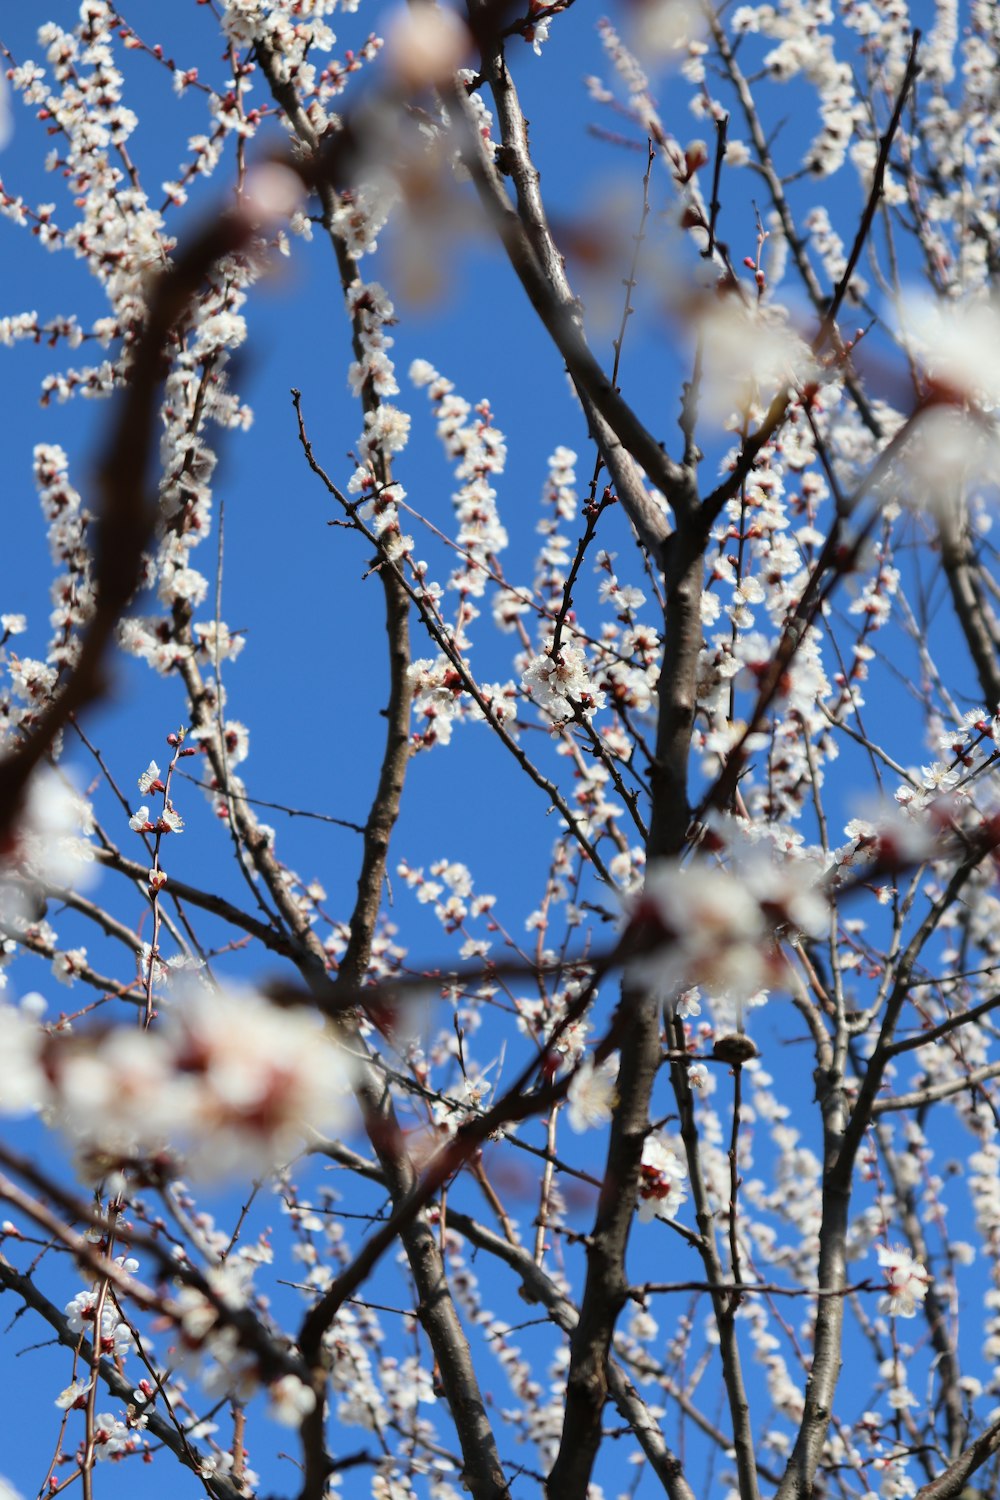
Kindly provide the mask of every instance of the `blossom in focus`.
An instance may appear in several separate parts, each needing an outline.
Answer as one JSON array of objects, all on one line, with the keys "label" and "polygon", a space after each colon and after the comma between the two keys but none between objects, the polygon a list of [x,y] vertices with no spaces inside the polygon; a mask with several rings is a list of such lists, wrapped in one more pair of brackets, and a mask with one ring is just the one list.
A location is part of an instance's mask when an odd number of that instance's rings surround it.
[{"label": "blossom in focus", "polygon": [[54,1404],[61,1410],[80,1409],[84,1407],[87,1394],[91,1388],[94,1380],[86,1381],[76,1378],[69,1386],[65,1388],[55,1400]]},{"label": "blossom in focus", "polygon": [[150,761],[146,770],[138,779],[138,786],[140,793],[147,795],[152,791],[164,789],[160,780],[161,774],[160,769],[155,761]]},{"label": "blossom in focus", "polygon": [[539,707],[543,709],[558,723],[574,718],[574,705],[580,705],[583,716],[588,719],[605,704],[605,694],[593,685],[588,675],[584,652],[577,647],[563,644],[554,656],[546,652],[534,657],[522,676],[522,685]]},{"label": "blossom in focus", "polygon": [[647,1136],[643,1148],[640,1168],[639,1189],[639,1219],[646,1223],[655,1217],[672,1219],[687,1196],[681,1182],[688,1175],[682,1152],[663,1135],[658,1133]]},{"label": "blossom in focus", "polygon": [[616,1095],[616,1083],[618,1071],[618,1058],[616,1054],[595,1069],[592,1056],[588,1056],[574,1074],[568,1089],[568,1117],[571,1128],[578,1133],[603,1125],[609,1120]]},{"label": "blossom in focus", "polygon": [[880,1311],[904,1318],[915,1317],[918,1304],[923,1302],[931,1280],[924,1266],[903,1247],[880,1245],[877,1249],[877,1258],[886,1280],[888,1292],[880,1301]]}]

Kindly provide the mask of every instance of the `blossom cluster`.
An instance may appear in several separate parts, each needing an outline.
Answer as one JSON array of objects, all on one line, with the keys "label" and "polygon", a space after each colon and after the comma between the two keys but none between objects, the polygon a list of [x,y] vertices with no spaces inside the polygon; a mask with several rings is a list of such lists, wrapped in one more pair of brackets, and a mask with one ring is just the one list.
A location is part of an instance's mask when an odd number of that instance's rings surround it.
[{"label": "blossom cluster", "polygon": [[152,1031],[118,1027],[103,1030],[47,1032],[14,1007],[3,1007],[8,1063],[16,1067],[20,1081],[14,1095],[6,1095],[6,1107],[44,1109],[74,1145],[86,1175],[101,1178],[134,1162],[153,1162],[168,1175],[181,1169],[193,1178],[211,1180],[288,1161],[309,1131],[336,1127],[345,1119],[351,1074],[343,1053],[326,1038],[314,1018],[300,1012],[281,1012],[254,991],[218,990],[205,985],[170,1000]]}]

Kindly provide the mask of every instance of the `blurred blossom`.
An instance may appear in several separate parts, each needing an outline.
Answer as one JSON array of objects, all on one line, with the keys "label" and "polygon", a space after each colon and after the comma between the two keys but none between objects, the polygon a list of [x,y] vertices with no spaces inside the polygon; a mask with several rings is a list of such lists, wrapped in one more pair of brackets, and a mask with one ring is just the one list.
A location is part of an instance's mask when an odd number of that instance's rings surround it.
[{"label": "blurred blossom", "polygon": [[854,818],[845,825],[844,832],[849,842],[835,854],[835,865],[839,870],[848,871],[874,863],[886,870],[901,869],[919,864],[941,852],[941,835],[947,823],[949,809],[941,809],[941,815],[935,816],[933,807],[925,814],[925,803],[931,800],[917,796],[907,785],[905,800],[896,805],[878,803],[868,811],[871,815]]},{"label": "blurred blossom", "polygon": [[901,333],[934,386],[936,394],[947,400],[968,400],[988,412],[1000,407],[1000,305],[996,299],[980,298],[948,302],[915,292],[902,300],[897,319]]},{"label": "blurred blossom", "polygon": [[700,42],[706,30],[704,8],[693,0],[631,0],[628,10],[630,42],[636,53],[649,62],[682,63],[688,59],[690,44]]},{"label": "blurred blossom", "polygon": [[15,1116],[37,1112],[41,1108],[47,1096],[46,1083],[41,1061],[43,1036],[31,1015],[9,1005],[0,1003],[0,1114]]},{"label": "blurred blossom", "polygon": [[703,343],[703,370],[700,404],[707,419],[722,420],[755,406],[766,407],[781,390],[798,387],[817,378],[815,362],[809,346],[785,320],[781,311],[759,303],[749,304],[736,294],[705,300],[695,325]]},{"label": "blurred blossom", "polygon": [[471,238],[484,235],[481,210],[458,186],[455,170],[460,141],[449,127],[416,120],[397,102],[383,97],[365,110],[355,186],[342,194],[332,224],[357,259],[378,249],[387,226],[386,240],[395,295],[419,305],[440,297],[453,284],[456,250]]},{"label": "blurred blossom", "polygon": [[244,210],[254,219],[267,225],[289,219],[304,206],[306,199],[305,191],[301,178],[293,169],[279,162],[264,162],[251,167],[246,176],[242,201]]},{"label": "blurred blossom", "polygon": [[898,502],[913,509],[926,510],[941,516],[957,510],[973,492],[981,495],[985,491],[995,496],[1000,472],[1000,432],[988,417],[949,404],[937,405],[918,413],[889,472],[876,488],[883,504]]},{"label": "blurred blossom", "polygon": [[695,984],[735,1001],[747,999],[780,978],[785,965],[775,939],[779,927],[816,936],[821,935],[828,921],[828,908],[800,861],[773,862],[764,853],[753,853],[734,871],[701,862],[658,861],[649,867],[642,894],[632,902],[629,935],[639,954],[629,962],[629,978],[666,1002]]},{"label": "blurred blossom", "polygon": [[344,1053],[326,1036],[318,1016],[308,1011],[279,1009],[252,990],[211,990],[206,985],[163,1007],[162,1020],[152,1032],[117,1027],[102,1034],[50,1038],[45,1059],[54,1117],[63,1130],[102,1173],[123,1160],[176,1148],[190,1177],[208,1181],[239,1171],[257,1174],[288,1159],[298,1148],[306,1131],[338,1128],[344,1120],[351,1079]]},{"label": "blurred blossom", "polygon": [[573,1076],[568,1091],[568,1118],[571,1128],[578,1133],[601,1126],[609,1120],[616,1096],[616,1088],[619,1060],[616,1054],[595,1069],[592,1057],[588,1055]]},{"label": "blurred blossom", "polygon": [[280,1378],[268,1387],[269,1414],[274,1420],[282,1425],[293,1428],[299,1427],[303,1419],[315,1409],[316,1399],[315,1392],[292,1373]]},{"label": "blurred blossom", "polygon": [[31,884],[71,887],[79,892],[95,882],[98,869],[88,837],[92,829],[92,811],[86,800],[56,772],[43,768],[32,776],[11,847],[0,856],[0,911],[7,922],[22,923],[36,917],[35,902],[31,894]]},{"label": "blurred blossom", "polygon": [[385,29],[385,54],[386,64],[401,87],[407,91],[431,87],[448,82],[471,49],[471,38],[467,28],[456,12],[421,0],[420,2],[397,10],[390,18]]}]

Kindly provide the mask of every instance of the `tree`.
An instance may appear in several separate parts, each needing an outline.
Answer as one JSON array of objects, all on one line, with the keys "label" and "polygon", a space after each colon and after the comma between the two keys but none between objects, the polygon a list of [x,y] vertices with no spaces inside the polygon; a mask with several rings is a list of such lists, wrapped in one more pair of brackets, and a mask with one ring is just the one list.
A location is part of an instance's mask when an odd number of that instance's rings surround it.
[{"label": "tree", "polygon": [[[24,1491],[104,1490],[120,1475],[213,1495],[512,1496],[951,1496],[998,1493],[1000,1287],[997,810],[1000,637],[991,535],[1000,397],[1000,14],[992,4],[797,1],[714,10],[689,0],[635,0],[598,25],[571,1],[399,11],[376,34],[322,0],[229,0],[161,12],[50,0],[57,18],[6,51],[13,137],[0,201],[19,274],[25,238],[47,248],[46,307],[79,292],[78,313],[12,313],[0,338],[45,361],[41,413],[8,432],[9,485],[22,484],[28,443],[55,573],[48,643],[36,617],[45,588],[14,510],[6,589],[30,607],[1,615],[0,912],[3,957],[0,1289],[11,1307],[8,1354],[48,1329],[25,1384],[49,1459],[5,1444],[3,1466]],[[291,400],[250,359],[269,296],[296,364]],[[250,735],[228,704],[252,718],[255,754],[284,777],[275,800],[245,763]],[[448,376],[445,355],[498,395],[473,407]],[[227,533],[223,507],[253,488],[256,465],[269,492]],[[551,456],[535,516],[524,501],[542,440]],[[466,240],[475,245],[471,291],[447,299]],[[282,632],[294,611],[318,621],[305,645]],[[43,152],[58,203],[42,203],[34,175]],[[310,758],[317,713],[340,724]],[[567,72],[602,67],[583,93]]]}]

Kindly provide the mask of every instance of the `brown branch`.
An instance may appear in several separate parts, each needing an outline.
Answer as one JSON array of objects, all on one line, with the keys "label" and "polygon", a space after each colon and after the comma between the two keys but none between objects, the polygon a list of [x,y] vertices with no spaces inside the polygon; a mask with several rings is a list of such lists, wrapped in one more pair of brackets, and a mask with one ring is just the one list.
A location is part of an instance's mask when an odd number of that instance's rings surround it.
[{"label": "brown branch", "polygon": [[[607,1362],[617,1318],[626,1298],[625,1254],[637,1197],[643,1144],[649,1129],[649,1103],[660,1062],[660,1006],[625,987],[619,1008],[622,1019],[621,1064],[601,1195],[593,1230],[587,1244],[587,1274],[578,1327],[573,1335],[562,1441],[547,1484],[551,1500],[584,1500],[601,1439],[601,1414],[607,1394]],[[703,564],[701,551],[688,540],[694,524],[689,506],[678,510],[678,532],[666,557],[664,653],[660,677],[656,751],[651,773],[652,807],[647,852],[649,859],[677,856],[685,846],[689,821],[688,796],[689,755],[696,700],[697,665],[702,643],[701,600]]]},{"label": "brown branch", "polygon": [[[296,945],[289,937],[224,898],[171,876],[167,890],[179,898],[216,916],[260,941],[266,948],[286,958],[294,959],[298,952]],[[140,883],[145,893],[148,883],[148,865],[127,858],[114,848],[94,848],[94,855],[98,861]]]},{"label": "brown branch", "polygon": [[[664,516],[649,496],[635,465],[640,464],[652,482],[675,507],[689,498],[686,475],[650,434],[587,346],[580,309],[566,278],[564,266],[551,234],[538,188],[538,174],[528,151],[526,125],[499,38],[489,38],[483,52],[482,71],[491,88],[501,128],[505,165],[509,166],[517,195],[517,208],[511,203],[498,168],[486,151],[464,89],[458,86],[442,91],[452,119],[463,122],[462,155],[483,206],[534,309],[563,358],[580,395],[618,496],[644,545],[657,557],[669,530]],[[474,27],[484,5],[473,3],[469,10]]]},{"label": "brown branch", "polygon": [[871,231],[876,211],[882,199],[884,180],[891,146],[899,127],[905,103],[920,71],[917,58],[921,37],[920,28],[914,28],[906,66],[889,122],[881,138],[872,183],[845,269],[835,290],[828,309],[813,344],[814,351],[819,352],[835,326],[838,313],[848,289],[862,251]]},{"label": "brown branch", "polygon": [[980,1084],[1000,1076],[1000,1062],[994,1062],[969,1071],[967,1076],[921,1087],[905,1094],[884,1096],[872,1102],[871,1111],[874,1118],[886,1113],[906,1110],[923,1109],[934,1103],[974,1089]]},{"label": "brown branch", "polygon": [[[1000,1450],[1000,1422],[995,1422],[946,1467],[937,1478],[918,1490],[913,1500],[957,1500],[964,1493],[967,1480],[992,1457]],[[977,1492],[970,1490],[970,1495]]]},{"label": "brown branch", "polygon": [[[92,1345],[70,1329],[66,1315],[39,1290],[31,1276],[20,1272],[0,1252],[0,1291],[12,1291],[52,1328],[59,1342],[79,1356],[85,1365],[93,1365]],[[208,1473],[208,1459],[185,1434],[153,1409],[145,1413],[147,1430],[187,1468],[199,1476],[209,1491],[221,1500],[246,1500],[243,1492],[222,1473]],[[100,1378],[110,1392],[126,1406],[134,1402],[134,1379],[122,1374],[112,1361],[101,1358],[96,1367]]]}]

